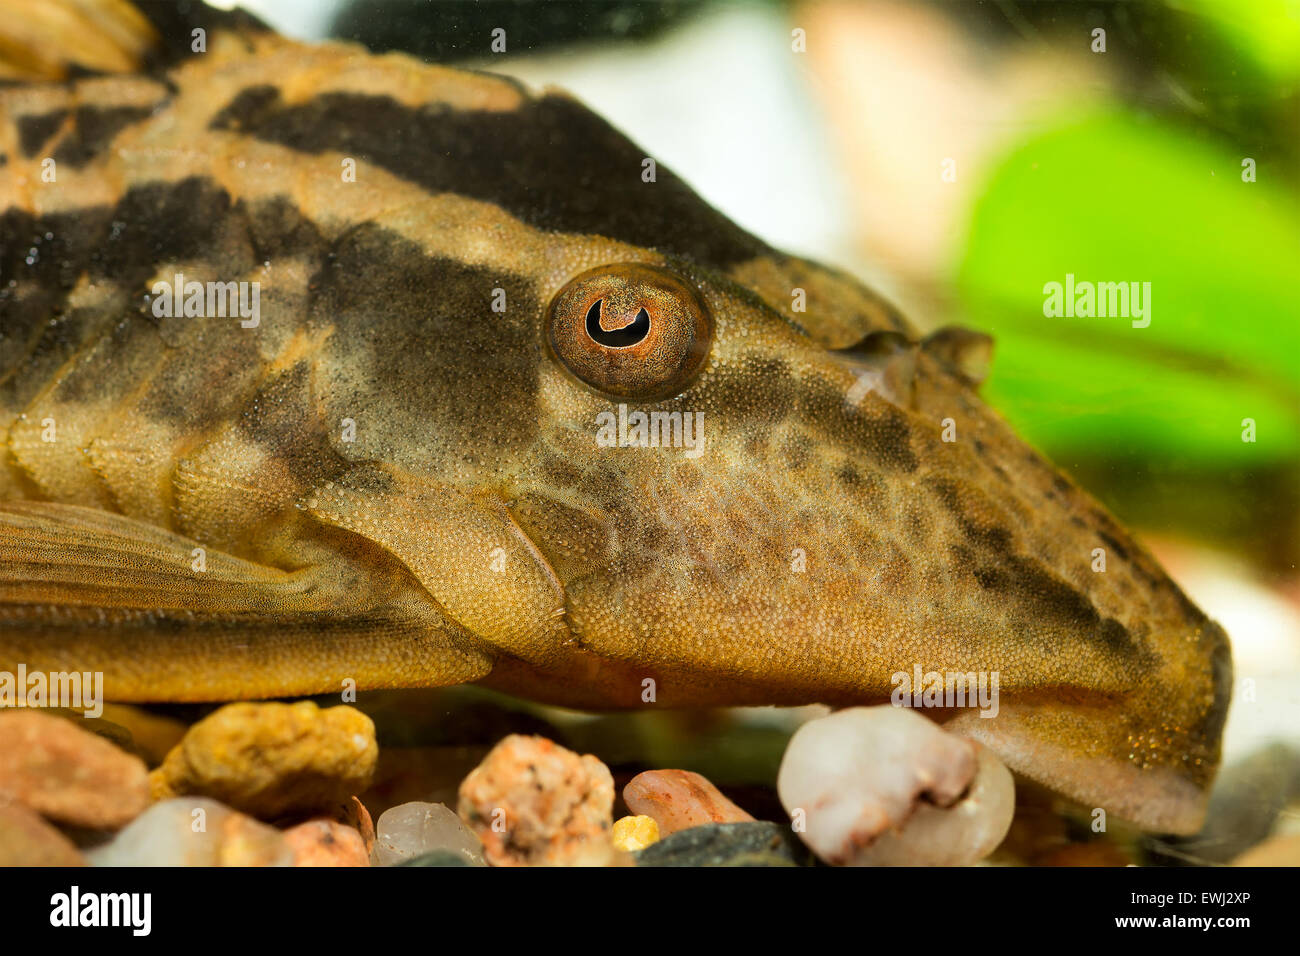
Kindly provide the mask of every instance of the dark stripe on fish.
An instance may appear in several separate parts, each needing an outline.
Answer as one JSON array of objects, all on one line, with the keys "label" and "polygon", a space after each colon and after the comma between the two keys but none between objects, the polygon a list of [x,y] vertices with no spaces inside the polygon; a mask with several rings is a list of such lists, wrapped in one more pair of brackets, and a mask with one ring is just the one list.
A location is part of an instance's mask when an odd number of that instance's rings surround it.
[{"label": "dark stripe on fish", "polygon": [[60,141],[53,155],[56,162],[78,168],[87,164],[108,147],[117,133],[129,125],[151,115],[157,107],[153,106],[144,107],[121,106],[117,107],[82,107],[75,110],[72,131]]},{"label": "dark stripe on fish", "polygon": [[448,192],[495,204],[528,224],[548,230],[599,235],[691,259],[720,270],[769,251],[764,244],[711,208],[679,178],[660,166],[654,183],[641,181],[644,152],[598,116],[566,97],[550,95],[531,100],[515,111],[464,111],[433,103],[411,108],[385,96],[332,92],[293,106],[283,103],[276,88],[264,85],[244,90],[212,119],[212,128],[241,132],[306,153],[333,151],[368,161],[433,193]]},{"label": "dark stripe on fish", "polygon": [[[467,456],[486,457],[488,450],[523,446],[533,439],[537,355],[541,347],[535,320],[542,307],[529,278],[430,254],[419,244],[373,224],[359,224],[331,242],[288,197],[237,202],[213,179],[193,177],[175,182],[153,182],[133,187],[112,207],[92,207],[39,217],[12,208],[0,216],[0,337],[7,369],[0,367],[0,411],[22,411],[75,353],[88,356],[59,387],[58,396],[67,402],[89,399],[96,378],[129,366],[122,350],[157,349],[164,330],[148,305],[149,282],[172,263],[197,263],[186,278],[227,282],[255,278],[259,263],[285,258],[303,259],[312,275],[301,312],[267,311],[292,290],[263,289],[265,334],[288,323],[325,340],[319,354],[323,404],[331,431],[346,416],[362,422],[359,441],[397,450],[445,446]],[[139,399],[139,409],[160,422],[185,422],[199,432],[244,403],[248,384],[259,380],[258,334],[222,321],[190,320],[169,323],[177,344]],[[271,434],[289,435],[304,416],[264,415],[246,420],[260,443],[289,447]],[[91,308],[68,308],[67,294],[83,274],[102,286],[103,300]],[[294,433],[310,463],[292,469],[326,470],[324,448]],[[490,307],[497,287],[505,292],[508,312],[495,315]],[[288,380],[266,395],[280,401]]]},{"label": "dark stripe on fish", "polygon": [[[532,443],[536,433],[536,367],[542,344],[536,319],[543,307],[529,279],[430,254],[418,244],[371,223],[349,230],[334,245],[312,284],[311,327],[334,330],[322,347],[319,382],[328,419],[383,420],[391,457],[423,451],[428,460],[471,460]],[[496,287],[505,293],[506,313],[494,314],[490,308]]]},{"label": "dark stripe on fish", "polygon": [[1060,633],[1085,635],[1101,653],[1136,664],[1154,668],[1160,660],[1148,645],[1142,633],[1127,630],[1116,618],[1102,615],[1086,593],[1032,561],[1013,552],[1013,539],[1007,527],[981,523],[964,486],[933,474],[923,480],[942,507],[952,515],[970,545],[960,548],[959,566],[966,565],[982,588],[1005,599],[1009,613],[1022,612],[1028,615],[1019,631],[1025,643],[1037,643],[1050,652],[1062,653]]},{"label": "dark stripe on fish", "polygon": [[45,113],[20,116],[16,122],[19,138],[19,150],[25,158],[33,158],[58,130],[66,119],[69,111],[64,108]]}]

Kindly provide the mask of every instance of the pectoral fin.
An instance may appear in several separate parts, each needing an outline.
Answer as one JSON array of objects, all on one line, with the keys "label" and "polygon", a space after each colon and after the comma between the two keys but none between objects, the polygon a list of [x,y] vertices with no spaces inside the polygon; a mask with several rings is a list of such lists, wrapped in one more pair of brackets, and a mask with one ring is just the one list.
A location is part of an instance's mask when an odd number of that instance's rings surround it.
[{"label": "pectoral fin", "polygon": [[386,466],[367,464],[350,471],[341,479],[315,490],[305,503],[308,512],[320,520],[359,534],[387,550],[407,567],[451,619],[490,644],[533,664],[551,661],[562,642],[569,637],[564,608],[565,596],[561,583],[541,553],[514,520],[501,498],[489,492],[469,492],[427,481]]},{"label": "pectoral fin", "polygon": [[0,502],[0,671],[103,673],[105,697],[114,700],[221,700],[333,692],[353,688],[434,686],[478,680],[490,672],[492,661],[461,629],[446,621],[406,575],[380,552],[325,561],[292,571],[269,567],[206,548],[193,540],[127,517],[78,506],[38,502]]},{"label": "pectoral fin", "polygon": [[336,611],[340,602],[317,567],[286,573],[200,546],[196,541],[136,520],[91,508],[42,502],[0,501],[0,603],[12,605],[25,603],[143,611],[182,610],[195,614],[247,614],[254,611],[281,616]]}]

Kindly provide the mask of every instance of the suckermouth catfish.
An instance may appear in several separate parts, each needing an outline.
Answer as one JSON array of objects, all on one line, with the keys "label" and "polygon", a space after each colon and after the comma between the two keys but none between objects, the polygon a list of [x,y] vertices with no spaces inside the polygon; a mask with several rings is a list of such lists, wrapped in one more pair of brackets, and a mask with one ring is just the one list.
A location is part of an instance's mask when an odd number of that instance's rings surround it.
[{"label": "suckermouth catfish", "polygon": [[[1227,638],[1108,512],[1019,439],[976,395],[983,337],[950,329],[920,339],[890,304],[848,275],[776,251],[715,211],[647,153],[567,95],[340,43],[301,45],[247,18],[193,7],[193,21],[161,33],[142,20],[118,31],[141,39],[144,66],[123,72],[61,69],[56,52],[9,69],[0,110],[0,670],[102,672],[110,700],[207,701],[475,682],[541,701],[592,709],[672,706],[886,703],[898,672],[998,673],[1001,702],[992,720],[971,708],[944,711],[947,727],[988,744],[1011,768],[1074,799],[1159,831],[1194,832],[1216,767],[1232,675]],[[207,31],[197,53],[190,25]]]}]

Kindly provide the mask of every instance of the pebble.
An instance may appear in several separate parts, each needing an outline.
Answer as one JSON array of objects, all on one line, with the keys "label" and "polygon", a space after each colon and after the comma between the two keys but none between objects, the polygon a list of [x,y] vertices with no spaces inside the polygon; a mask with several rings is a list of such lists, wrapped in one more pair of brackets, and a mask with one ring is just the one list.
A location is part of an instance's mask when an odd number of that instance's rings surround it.
[{"label": "pebble", "polygon": [[642,815],[637,816],[626,816],[616,821],[613,825],[611,833],[612,842],[617,849],[632,852],[639,851],[658,841],[662,837],[657,823],[653,817]]},{"label": "pebble", "polygon": [[706,867],[733,866],[769,866],[786,867],[812,864],[812,856],[787,826],[769,822],[738,823],[701,825],[669,835],[636,854],[638,866]]},{"label": "pebble", "polygon": [[[102,714],[98,717],[86,717],[84,711],[71,708],[51,707],[40,707],[40,713],[68,720],[81,729],[91,733],[108,741],[124,752],[140,755],[134,743],[133,736],[129,728],[115,722]],[[103,705],[100,709],[107,711],[109,705]]]},{"label": "pebble", "polygon": [[184,797],[164,801],[153,805],[105,845],[86,852],[87,859],[95,866],[288,866],[293,864],[293,851],[281,832],[206,797]]},{"label": "pebble", "polygon": [[345,803],[336,805],[331,818],[357,831],[361,837],[368,855],[373,851],[375,840],[375,828],[370,814],[366,807],[358,797],[352,796]]},{"label": "pebble", "polygon": [[777,791],[801,838],[823,860],[838,865],[957,865],[975,862],[992,852],[1008,831],[1014,811],[1014,787],[1011,774],[986,747],[950,734],[912,710],[886,706],[849,708],[803,725],[792,737],[778,775]]},{"label": "pebble", "polygon": [[543,737],[511,735],[502,740],[460,784],[458,814],[482,840],[487,861],[494,866],[542,865],[571,865],[604,866],[615,862],[615,849],[610,839],[614,788],[611,772],[595,756],[576,754]]},{"label": "pebble", "polygon": [[994,853],[1009,829],[1015,809],[1014,781],[1011,773],[987,747],[977,744],[977,769],[967,791],[959,801],[945,808],[921,802],[899,830],[891,830],[857,851],[854,866],[961,866],[975,863]]},{"label": "pebble", "polygon": [[754,818],[722,794],[709,780],[697,773],[677,769],[648,770],[633,778],[623,789],[624,800],[632,813],[652,817],[658,825],[659,832],[665,836],[689,828],[711,823],[753,822]]},{"label": "pebble", "polygon": [[284,831],[283,837],[292,854],[294,867],[370,867],[370,858],[361,835],[354,829],[330,819],[313,819]]},{"label": "pebble", "polygon": [[466,867],[471,865],[462,854],[444,850],[438,850],[413,858],[402,861],[395,865],[405,867]]},{"label": "pebble", "polygon": [[149,779],[156,800],[185,795],[206,795],[254,817],[270,820],[328,812],[368,787],[377,761],[377,747],[372,720],[354,708],[345,705],[321,709],[310,700],[291,703],[236,703],[224,706],[193,726]]},{"label": "pebble", "polygon": [[443,803],[409,802],[389,809],[380,816],[370,860],[375,867],[396,865],[435,852],[449,852],[462,858],[466,865],[484,866],[483,846],[478,836],[466,827],[458,815]]},{"label": "pebble", "polygon": [[14,800],[59,823],[94,829],[115,829],[130,822],[150,804],[147,771],[144,762],[105,739],[78,726],[76,722],[30,710],[0,712],[0,801]]},{"label": "pebble", "polygon": [[84,866],[85,862],[75,845],[34,811],[20,804],[0,805],[0,867],[33,866]]}]

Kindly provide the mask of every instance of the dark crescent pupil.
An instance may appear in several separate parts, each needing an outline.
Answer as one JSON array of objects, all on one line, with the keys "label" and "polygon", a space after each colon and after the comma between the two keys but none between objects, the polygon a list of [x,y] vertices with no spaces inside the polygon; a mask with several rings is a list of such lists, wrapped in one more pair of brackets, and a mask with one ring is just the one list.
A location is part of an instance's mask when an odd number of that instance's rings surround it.
[{"label": "dark crescent pupil", "polygon": [[625,348],[633,346],[644,340],[649,333],[651,322],[647,311],[644,307],[640,309],[634,321],[620,329],[612,330],[604,330],[600,324],[600,316],[603,299],[596,301],[588,310],[585,327],[589,337],[600,345],[611,348]]}]

